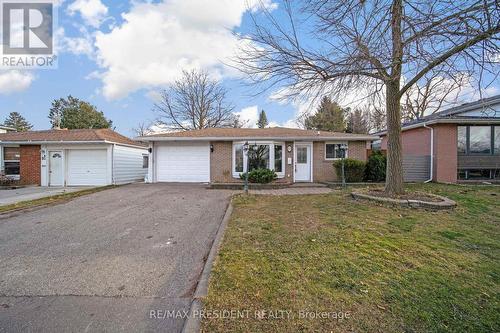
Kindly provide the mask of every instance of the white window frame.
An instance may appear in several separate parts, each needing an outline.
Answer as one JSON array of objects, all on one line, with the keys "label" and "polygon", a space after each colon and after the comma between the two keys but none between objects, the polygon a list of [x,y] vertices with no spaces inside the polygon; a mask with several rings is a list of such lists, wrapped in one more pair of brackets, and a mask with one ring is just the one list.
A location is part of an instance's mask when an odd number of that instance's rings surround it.
[{"label": "white window frame", "polygon": [[[274,170],[275,162],[275,153],[274,146],[282,146],[282,172],[276,172],[278,178],[284,178],[285,174],[286,162],[285,164],[286,156],[286,147],[285,142],[263,141],[248,141],[248,145],[269,145],[269,163],[270,169]],[[235,141],[232,145],[232,172],[233,178],[239,178],[240,173],[245,173],[247,170],[248,160],[246,154],[243,154],[243,172],[236,172],[235,168],[236,166],[236,146],[245,144],[247,141]]]},{"label": "white window frame", "polygon": [[326,146],[329,145],[333,144],[336,145],[340,145],[345,144],[347,147],[345,158],[348,158],[349,150],[348,142],[344,141],[341,142],[337,141],[329,141],[324,143],[324,160],[329,161],[333,161],[341,159],[340,157],[336,158],[327,158],[327,151]]}]

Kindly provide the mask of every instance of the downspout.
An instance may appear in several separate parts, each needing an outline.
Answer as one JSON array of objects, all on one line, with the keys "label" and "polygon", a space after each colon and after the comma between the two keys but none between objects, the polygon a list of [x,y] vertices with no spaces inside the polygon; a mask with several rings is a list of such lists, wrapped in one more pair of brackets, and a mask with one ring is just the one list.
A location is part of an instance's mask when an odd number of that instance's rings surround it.
[{"label": "downspout", "polygon": [[428,183],[432,181],[433,179],[433,169],[434,151],[434,129],[431,127],[427,126],[427,124],[425,123],[423,124],[424,128],[430,129],[431,137],[430,146],[430,178],[423,183]]}]

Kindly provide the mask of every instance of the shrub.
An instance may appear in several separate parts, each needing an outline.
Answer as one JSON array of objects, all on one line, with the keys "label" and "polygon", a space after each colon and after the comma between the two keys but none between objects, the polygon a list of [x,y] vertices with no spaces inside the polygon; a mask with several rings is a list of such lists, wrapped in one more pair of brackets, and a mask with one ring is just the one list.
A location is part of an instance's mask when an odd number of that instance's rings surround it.
[{"label": "shrub", "polygon": [[[254,183],[259,183],[264,184],[272,182],[273,180],[277,178],[277,175],[274,170],[259,168],[261,169],[255,169],[249,172],[248,174],[248,178],[249,182]],[[245,178],[246,173],[242,173],[241,175],[240,173],[240,178],[244,180]]]},{"label": "shrub", "polygon": [[367,162],[365,172],[365,181],[371,181],[378,182],[385,181],[386,177],[386,171],[387,159],[385,155],[380,151],[374,151],[370,156]]},{"label": "shrub", "polygon": [[[346,182],[352,183],[355,182],[362,182],[364,178],[365,166],[365,162],[353,159],[346,158],[348,159],[344,159],[344,169]],[[337,174],[339,180],[342,180],[342,160],[336,160],[333,164]]]}]

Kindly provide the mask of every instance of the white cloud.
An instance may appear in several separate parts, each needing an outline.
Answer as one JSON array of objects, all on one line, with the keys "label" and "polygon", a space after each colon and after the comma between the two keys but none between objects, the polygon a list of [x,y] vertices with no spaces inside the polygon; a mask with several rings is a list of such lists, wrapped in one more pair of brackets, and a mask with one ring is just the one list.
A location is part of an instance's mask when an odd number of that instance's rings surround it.
[{"label": "white cloud", "polygon": [[34,79],[34,75],[30,72],[26,72],[15,70],[9,70],[5,71],[0,71],[0,94],[9,94],[17,92],[23,91],[29,88]]},{"label": "white cloud", "polygon": [[239,112],[235,112],[234,114],[239,117],[240,121],[245,124],[244,125],[243,127],[248,128],[255,128],[259,117],[259,110],[258,106],[251,106],[244,108]]},{"label": "white cloud", "polygon": [[69,5],[67,10],[69,15],[73,16],[78,12],[82,17],[87,24],[93,27],[98,28],[106,17],[108,13],[108,8],[99,0],[76,0],[70,5]]},{"label": "white cloud", "polygon": [[[103,70],[103,95],[109,99],[122,98],[130,93],[144,88],[149,89],[170,84],[180,75],[182,70],[197,69],[203,68],[216,77],[228,77],[235,72],[222,64],[231,58],[240,43],[231,31],[240,26],[245,10],[258,10],[259,0],[165,0],[158,3],[134,3],[130,11],[122,15],[124,22],[119,26],[115,26],[109,33],[97,32],[96,43],[98,64]],[[262,3],[271,10],[276,6],[269,0]]]}]

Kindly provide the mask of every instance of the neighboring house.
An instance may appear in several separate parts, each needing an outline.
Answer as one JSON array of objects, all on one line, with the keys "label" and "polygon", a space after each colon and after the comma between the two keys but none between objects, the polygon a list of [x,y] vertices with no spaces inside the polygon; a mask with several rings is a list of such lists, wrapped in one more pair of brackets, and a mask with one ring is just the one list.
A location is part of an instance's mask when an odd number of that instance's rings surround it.
[{"label": "neighboring house", "polygon": [[16,130],[17,129],[1,125],[0,126],[0,134],[2,133],[15,132]]},{"label": "neighboring house", "polygon": [[[453,183],[459,181],[500,180],[500,95],[497,96],[458,106],[430,115],[420,120],[402,125],[403,164],[405,181],[425,181],[431,179],[436,182]],[[382,137],[382,149],[388,149],[386,132],[377,133]]]},{"label": "neighboring house", "polygon": [[[342,153],[340,147],[343,143],[348,145],[347,157],[365,161],[367,157],[367,145],[378,137],[363,135],[283,128],[250,129],[246,128],[211,128],[206,129],[162,134],[140,137],[139,140],[149,142],[150,162],[148,177],[149,182],[192,182],[215,183],[231,183],[242,182],[239,175],[248,169],[263,168],[274,169],[278,176],[277,182],[293,183],[298,182],[321,182],[337,180],[332,161],[340,158]],[[243,151],[243,146],[246,141],[251,145],[247,159]]]},{"label": "neighboring house", "polygon": [[87,186],[120,184],[143,180],[147,174],[148,155],[147,148],[136,142],[109,129],[97,129],[59,130],[50,130],[6,133],[0,134],[0,163],[3,174],[24,184],[47,186]]}]

